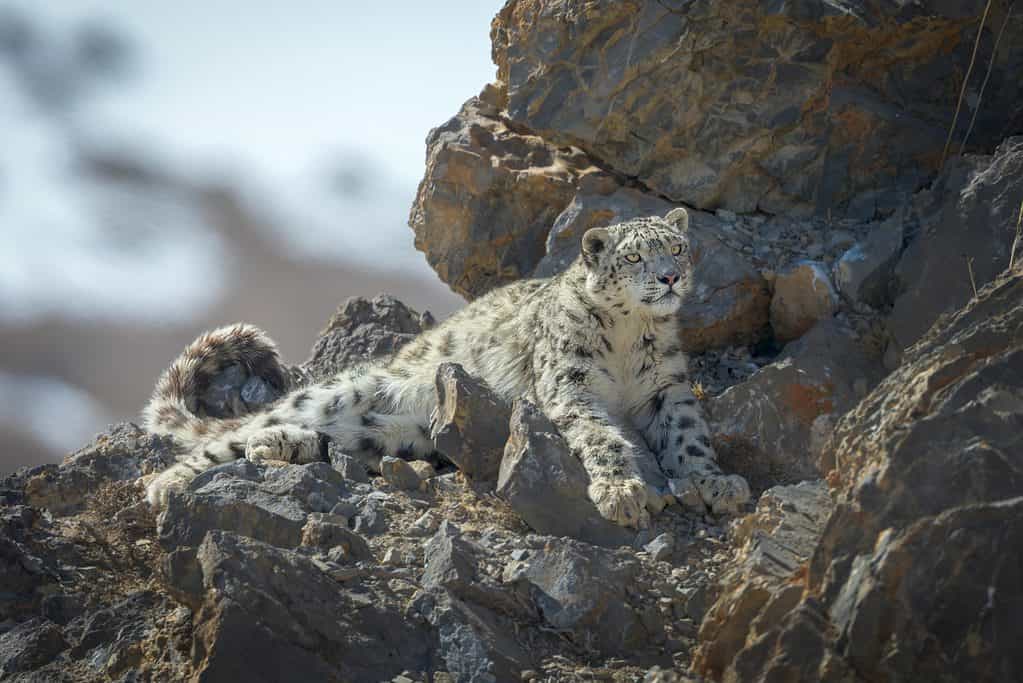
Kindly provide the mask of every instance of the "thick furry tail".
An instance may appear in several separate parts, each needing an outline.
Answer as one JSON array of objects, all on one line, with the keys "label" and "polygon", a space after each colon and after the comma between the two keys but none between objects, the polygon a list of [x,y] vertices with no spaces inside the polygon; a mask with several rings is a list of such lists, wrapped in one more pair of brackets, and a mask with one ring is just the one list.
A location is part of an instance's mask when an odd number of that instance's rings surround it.
[{"label": "thick furry tail", "polygon": [[204,333],[191,343],[160,377],[149,402],[143,411],[143,421],[146,428],[153,433],[174,435],[184,449],[190,449],[209,435],[211,424],[210,418],[240,417],[252,410],[244,401],[244,391],[235,391],[218,406],[209,404],[207,397],[211,385],[227,371],[235,371],[234,384],[240,384],[248,378],[257,378],[276,398],[287,390],[288,380],[273,341],[261,329],[245,324],[235,324]]}]

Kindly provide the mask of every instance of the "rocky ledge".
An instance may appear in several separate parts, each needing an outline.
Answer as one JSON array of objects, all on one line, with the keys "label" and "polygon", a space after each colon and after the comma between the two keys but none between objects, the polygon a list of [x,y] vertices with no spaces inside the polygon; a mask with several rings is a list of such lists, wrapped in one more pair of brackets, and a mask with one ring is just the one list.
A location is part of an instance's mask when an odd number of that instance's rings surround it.
[{"label": "rocky ledge", "polygon": [[[305,680],[484,681],[662,677],[688,668],[703,614],[713,600],[733,546],[725,521],[667,506],[651,529],[628,532],[603,520],[586,497],[587,476],[546,417],[526,401],[507,407],[457,365],[443,365],[438,372],[434,439],[451,458],[435,464],[384,458],[379,473],[368,473],[361,463],[326,443],[322,463],[277,466],[239,461],[207,470],[155,518],[141,498],[140,478],[168,464],[170,443],[129,424],[116,425],[64,462],[16,472],[2,482],[0,678],[15,680]],[[332,373],[342,365],[396,349],[429,321],[389,297],[346,302],[328,325],[308,362],[289,373],[295,385]],[[230,382],[245,388],[253,382],[229,368],[206,401],[212,405]],[[787,500],[791,492],[784,486],[771,494]],[[807,560],[806,548],[791,558],[795,564]],[[805,529],[816,538],[820,523]]]},{"label": "rocky ledge", "polygon": [[[434,437],[453,457],[435,464],[386,459],[378,475],[326,443],[323,461],[306,465],[226,464],[203,473],[156,518],[141,499],[140,478],[166,465],[170,444],[127,423],[113,427],[63,463],[19,471],[1,483],[0,579],[0,679],[21,681],[262,680],[511,681],[526,680],[895,680],[930,671],[934,680],[1010,680],[1023,673],[1013,625],[1023,593],[1019,577],[1023,471],[1023,270],[1000,276],[963,309],[942,319],[909,351],[901,367],[846,414],[821,452],[821,478],[771,486],[773,481],[800,479],[804,462],[787,471],[733,456],[727,465],[751,477],[761,493],[754,509],[736,519],[719,519],[667,504],[647,530],[632,532],[605,524],[585,498],[586,478],[546,418],[527,402],[505,407],[456,365],[440,367]],[[311,360],[292,374],[298,383],[334,370],[337,359],[398,345],[423,318],[394,300],[350,300],[329,325]]]}]

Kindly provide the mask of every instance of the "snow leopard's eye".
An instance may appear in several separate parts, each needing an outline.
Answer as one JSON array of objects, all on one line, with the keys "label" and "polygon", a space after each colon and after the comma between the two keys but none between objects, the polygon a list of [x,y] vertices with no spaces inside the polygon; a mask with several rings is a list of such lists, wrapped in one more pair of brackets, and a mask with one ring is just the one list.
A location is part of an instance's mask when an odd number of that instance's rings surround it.
[{"label": "snow leopard's eye", "polygon": [[678,255],[682,252],[682,246],[681,244],[677,244],[671,247],[671,252],[672,254],[677,256]]},{"label": "snow leopard's eye", "polygon": [[624,258],[629,262],[632,263],[637,263],[641,260],[641,256],[637,253],[626,254]]}]

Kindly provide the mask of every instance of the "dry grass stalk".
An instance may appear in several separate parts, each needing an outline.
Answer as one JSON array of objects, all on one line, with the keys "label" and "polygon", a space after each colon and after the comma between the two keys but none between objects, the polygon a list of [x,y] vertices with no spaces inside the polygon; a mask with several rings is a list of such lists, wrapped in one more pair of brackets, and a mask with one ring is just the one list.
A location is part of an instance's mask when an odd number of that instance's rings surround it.
[{"label": "dry grass stalk", "polygon": [[1009,265],[1009,269],[1012,270],[1015,265],[1015,257],[1021,241],[1023,237],[1023,201],[1021,201],[1015,232],[1015,236],[1011,247]]},{"label": "dry grass stalk", "polygon": [[960,154],[962,154],[974,127],[984,94],[993,66],[1003,34],[1010,19],[1015,4],[1014,2],[1009,6],[993,47],[991,56],[985,77],[978,95],[978,100],[973,112],[971,119],[962,143],[960,147]]}]

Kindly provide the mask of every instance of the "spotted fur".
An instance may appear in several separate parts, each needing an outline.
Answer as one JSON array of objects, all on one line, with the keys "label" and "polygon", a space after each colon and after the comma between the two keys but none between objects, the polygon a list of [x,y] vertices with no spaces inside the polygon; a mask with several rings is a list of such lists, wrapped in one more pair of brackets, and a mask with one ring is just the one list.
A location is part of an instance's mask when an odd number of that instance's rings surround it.
[{"label": "spotted fur", "polygon": [[422,335],[385,361],[353,370],[285,396],[266,413],[211,421],[196,414],[196,393],[214,372],[238,361],[274,382],[283,377],[273,344],[257,329],[242,324],[203,335],[163,374],[144,416],[151,431],[173,433],[189,453],[150,483],[147,496],[155,505],[164,502],[169,491],[182,488],[203,468],[240,457],[302,461],[312,453],[295,443],[314,443],[317,432],[331,436],[345,451],[358,451],[371,457],[399,453],[420,457],[434,450],[428,435],[429,418],[436,403],[434,379],[439,363],[457,361],[508,401],[527,396],[551,417],[591,476],[590,496],[605,517],[625,526],[644,526],[648,491],[637,462],[653,456],[669,478],[688,479],[714,511],[733,511],[750,497],[743,478],[723,475],[715,461],[708,430],[690,388],[686,357],[680,346],[676,313],[692,282],[687,212],[676,208],[664,218],[643,218],[585,232],[581,256],[563,273],[551,279],[520,281],[489,293]]}]

